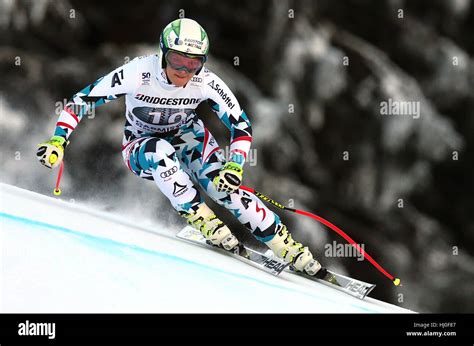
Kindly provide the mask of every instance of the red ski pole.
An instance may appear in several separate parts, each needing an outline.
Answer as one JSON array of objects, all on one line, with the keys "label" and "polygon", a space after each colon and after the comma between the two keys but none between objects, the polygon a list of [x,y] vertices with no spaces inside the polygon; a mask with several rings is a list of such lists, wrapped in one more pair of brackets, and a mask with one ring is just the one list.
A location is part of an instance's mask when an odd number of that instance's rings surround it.
[{"label": "red ski pole", "polygon": [[53,191],[53,194],[57,196],[58,196],[61,194],[60,183],[63,172],[64,166],[64,161],[62,161],[60,165],[58,174],[56,183],[55,188]]},{"label": "red ski pole", "polygon": [[240,188],[245,191],[253,193],[262,200],[270,203],[278,208],[290,211],[300,215],[303,215],[314,219],[328,227],[337,233],[345,239],[349,243],[356,248],[357,251],[365,258],[378,270],[393,282],[395,286],[400,286],[400,279],[395,277],[389,273],[379,264],[366,252],[350,237],[346,233],[336,226],[327,220],[319,216],[312,213],[292,208],[287,207],[279,203],[267,196],[259,192],[252,188],[245,186],[241,186]]}]

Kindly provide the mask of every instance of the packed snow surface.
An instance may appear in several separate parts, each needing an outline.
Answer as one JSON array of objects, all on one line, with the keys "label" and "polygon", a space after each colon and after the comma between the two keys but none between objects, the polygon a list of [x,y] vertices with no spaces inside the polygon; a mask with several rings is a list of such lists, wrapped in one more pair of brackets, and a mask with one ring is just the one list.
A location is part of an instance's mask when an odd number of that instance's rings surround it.
[{"label": "packed snow surface", "polygon": [[0,312],[43,312],[48,313],[71,312],[144,312],[215,313],[381,313],[410,311],[368,297],[362,301],[324,285],[287,273],[276,277],[228,256],[177,239],[174,233],[163,224],[144,228],[142,220],[129,219],[59,199],[42,195],[5,184],[0,184]]}]

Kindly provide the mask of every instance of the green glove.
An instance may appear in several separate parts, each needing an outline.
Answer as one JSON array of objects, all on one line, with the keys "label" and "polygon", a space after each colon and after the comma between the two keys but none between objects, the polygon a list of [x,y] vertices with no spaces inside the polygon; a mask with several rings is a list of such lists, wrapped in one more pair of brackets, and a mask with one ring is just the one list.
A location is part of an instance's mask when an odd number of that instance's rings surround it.
[{"label": "green glove", "polygon": [[237,163],[233,162],[227,162],[223,167],[217,176],[213,179],[213,183],[215,184],[218,191],[221,192],[233,193],[239,188],[242,182],[243,170],[241,165]]},{"label": "green glove", "polygon": [[38,149],[36,155],[39,161],[45,166],[51,169],[53,169],[60,165],[63,159],[64,155],[64,149],[69,142],[64,138],[60,136],[52,136],[51,139],[45,142],[38,144]]}]

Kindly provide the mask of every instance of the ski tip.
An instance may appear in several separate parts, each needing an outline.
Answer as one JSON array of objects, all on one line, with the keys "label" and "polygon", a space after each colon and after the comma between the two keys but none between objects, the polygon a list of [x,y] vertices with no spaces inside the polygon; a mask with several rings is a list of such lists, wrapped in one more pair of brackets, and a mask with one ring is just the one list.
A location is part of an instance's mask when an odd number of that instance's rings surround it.
[{"label": "ski tip", "polygon": [[396,286],[400,286],[401,282],[399,278],[395,278],[393,281],[394,285]]}]

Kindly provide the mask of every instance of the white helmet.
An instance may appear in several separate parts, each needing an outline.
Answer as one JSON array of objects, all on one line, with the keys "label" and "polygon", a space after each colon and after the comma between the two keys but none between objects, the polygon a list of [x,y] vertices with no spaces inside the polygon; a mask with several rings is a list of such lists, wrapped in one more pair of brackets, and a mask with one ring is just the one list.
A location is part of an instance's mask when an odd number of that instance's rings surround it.
[{"label": "white helmet", "polygon": [[207,34],[200,24],[191,19],[185,18],[181,19],[177,19],[168,24],[163,30],[160,36],[160,47],[164,57],[169,50],[177,51],[186,55],[203,57],[203,62],[206,62],[209,49],[209,42]]}]

